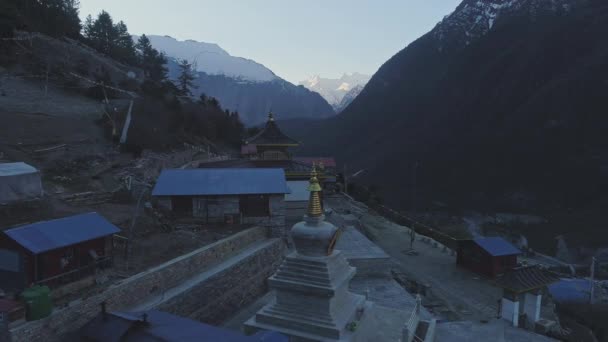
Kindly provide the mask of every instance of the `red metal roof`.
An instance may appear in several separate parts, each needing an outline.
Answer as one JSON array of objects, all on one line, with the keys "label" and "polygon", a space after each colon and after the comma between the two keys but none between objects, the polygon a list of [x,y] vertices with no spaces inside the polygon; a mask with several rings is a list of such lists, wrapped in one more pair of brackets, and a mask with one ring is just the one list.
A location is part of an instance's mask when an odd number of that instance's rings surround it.
[{"label": "red metal roof", "polygon": [[242,145],[241,148],[241,154],[243,155],[256,154],[257,152],[257,146],[252,144],[248,144],[246,145]]},{"label": "red metal roof", "polygon": [[321,163],[326,167],[336,167],[336,163],[333,157],[295,157],[294,160],[303,163],[310,165],[314,163],[318,165]]}]

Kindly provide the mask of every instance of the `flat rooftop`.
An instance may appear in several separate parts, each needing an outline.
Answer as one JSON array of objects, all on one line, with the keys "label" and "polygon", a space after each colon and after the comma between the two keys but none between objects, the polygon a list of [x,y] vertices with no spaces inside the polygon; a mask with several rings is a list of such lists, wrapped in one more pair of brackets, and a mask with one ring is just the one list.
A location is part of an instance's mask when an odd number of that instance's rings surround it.
[{"label": "flat rooftop", "polygon": [[346,226],[336,244],[335,249],[340,250],[346,259],[366,259],[389,258],[389,256],[379,247],[370,240],[353,226]]},{"label": "flat rooftop", "polygon": [[489,341],[522,342],[543,342],[556,341],[554,339],[519,328],[512,327],[506,320],[496,319],[486,323],[471,321],[449,322],[438,323],[436,327],[436,336],[435,340],[439,342],[445,341],[454,342]]}]

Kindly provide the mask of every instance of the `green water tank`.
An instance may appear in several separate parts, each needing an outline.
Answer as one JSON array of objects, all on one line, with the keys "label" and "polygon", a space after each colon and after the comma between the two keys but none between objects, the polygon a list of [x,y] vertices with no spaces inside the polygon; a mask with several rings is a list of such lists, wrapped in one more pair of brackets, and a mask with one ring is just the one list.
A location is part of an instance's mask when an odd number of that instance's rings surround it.
[{"label": "green water tank", "polygon": [[45,286],[40,286],[36,285],[27,289],[22,293],[22,297],[26,305],[26,318],[28,321],[37,320],[46,317],[50,315],[52,311],[52,304],[50,295],[50,291],[49,287]]}]

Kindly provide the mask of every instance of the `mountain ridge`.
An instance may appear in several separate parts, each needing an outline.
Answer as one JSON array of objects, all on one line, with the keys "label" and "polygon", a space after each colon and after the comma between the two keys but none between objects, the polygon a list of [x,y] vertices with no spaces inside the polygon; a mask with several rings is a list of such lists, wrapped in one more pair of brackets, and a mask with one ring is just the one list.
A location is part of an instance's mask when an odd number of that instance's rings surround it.
[{"label": "mountain ridge", "polygon": [[[169,36],[151,35],[147,35],[151,42],[152,46],[169,56],[178,59],[185,59],[196,65],[197,71],[201,71],[213,75],[223,75],[237,79],[255,82],[265,82],[272,81],[278,78],[271,70],[260,63],[248,58],[233,56],[223,49],[216,43],[208,43],[190,39],[181,41]],[[133,38],[137,42],[138,36],[134,35]]]},{"label": "mountain ridge", "polygon": [[[412,207],[414,196],[420,205],[438,202],[448,203],[455,207],[497,208],[515,210],[536,207],[568,206],[600,196],[606,184],[608,157],[601,146],[608,146],[601,132],[608,124],[600,114],[608,109],[608,104],[601,90],[606,90],[608,48],[601,32],[608,30],[608,5],[598,1],[553,1],[544,3],[536,0],[502,1],[506,6],[495,17],[491,27],[487,16],[479,19],[479,14],[499,1],[465,1],[431,31],[409,45],[383,64],[364,89],[342,113],[310,128],[301,126],[289,132],[302,142],[302,154],[332,154],[355,170],[366,169],[358,181],[374,185],[389,204],[402,208]],[[478,20],[485,22],[484,26],[474,26]],[[481,29],[475,35],[470,27]]]}]

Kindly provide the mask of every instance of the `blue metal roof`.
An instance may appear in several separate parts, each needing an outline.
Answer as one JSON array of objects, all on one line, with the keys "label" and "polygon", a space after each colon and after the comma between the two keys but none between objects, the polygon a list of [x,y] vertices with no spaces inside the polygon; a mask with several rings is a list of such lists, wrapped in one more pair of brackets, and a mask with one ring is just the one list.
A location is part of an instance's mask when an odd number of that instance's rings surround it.
[{"label": "blue metal roof", "polygon": [[286,182],[284,170],[280,168],[203,168],[199,169],[177,169],[163,170],[157,181],[152,194],[156,196],[180,196],[229,195],[252,194],[284,194],[289,192]]},{"label": "blue metal roof", "polygon": [[558,282],[548,286],[549,291],[557,303],[585,303],[589,301],[591,286],[591,282],[587,279],[572,279],[564,278]]},{"label": "blue metal roof", "polygon": [[475,238],[474,241],[477,244],[490,254],[493,256],[500,256],[517,254],[521,254],[521,251],[508,242],[504,239],[500,237],[485,237],[483,238]]},{"label": "blue metal roof", "polygon": [[10,229],[5,231],[4,233],[28,250],[35,254],[87,241],[117,233],[121,230],[113,225],[103,217],[95,212],[83,214],[53,220],[40,222]]},{"label": "blue metal roof", "polygon": [[132,330],[124,340],[129,341],[138,341],[198,342],[204,341],[213,342],[219,341],[226,342],[288,342],[287,336],[274,332],[260,332],[252,336],[246,336],[234,331],[213,326],[186,318],[177,316],[166,312],[154,310],[143,312],[128,313],[129,316],[141,317],[145,312],[149,324],[142,329]]}]

